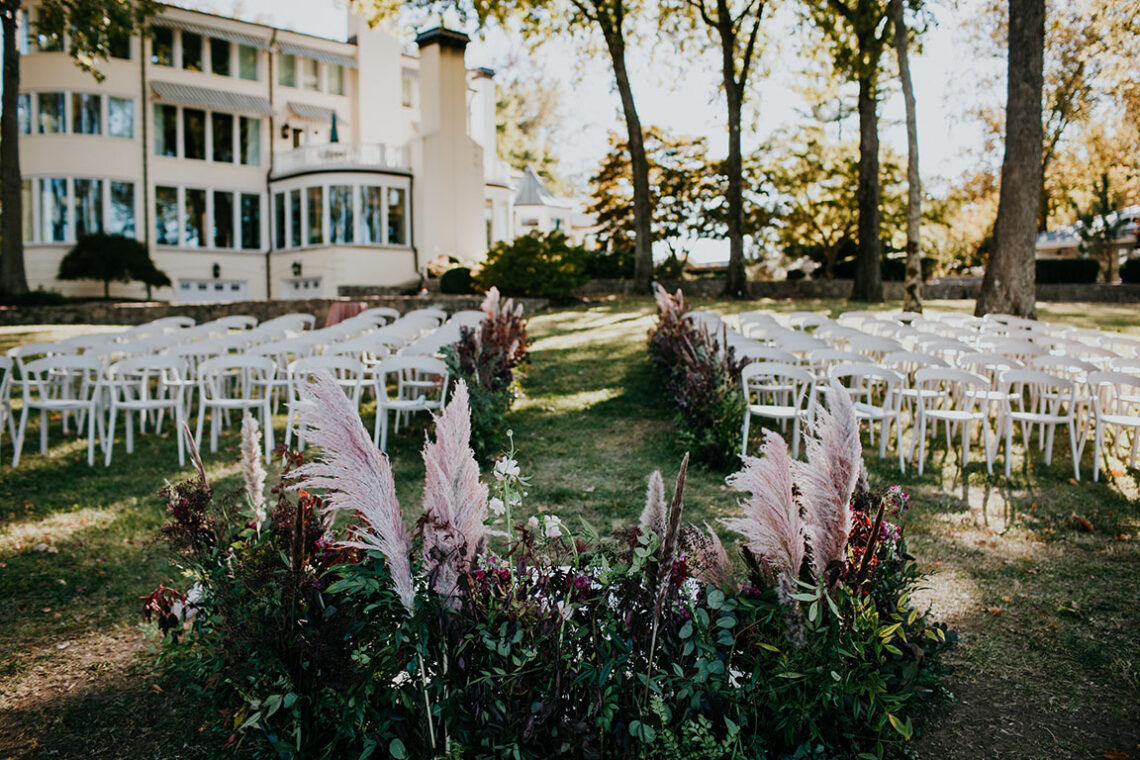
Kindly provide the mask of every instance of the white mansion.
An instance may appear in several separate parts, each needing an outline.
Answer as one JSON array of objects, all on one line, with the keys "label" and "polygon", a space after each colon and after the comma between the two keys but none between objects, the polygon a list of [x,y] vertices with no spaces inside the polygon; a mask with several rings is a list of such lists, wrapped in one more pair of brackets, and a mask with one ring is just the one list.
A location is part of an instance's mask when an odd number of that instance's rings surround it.
[{"label": "white mansion", "polygon": [[[349,13],[346,43],[168,6],[152,20],[149,33],[124,39],[109,61],[100,63],[102,83],[78,68],[65,52],[66,41],[36,33],[37,6],[33,1],[21,17],[20,156],[23,179],[25,258],[29,284],[76,295],[102,292],[99,282],[57,282],[58,263],[80,235],[100,230],[135,237],[147,243],[156,265],[173,280],[173,290],[158,291],[158,298],[187,301],[335,296],[342,286],[403,286],[416,283],[428,262],[442,255],[469,261],[480,259],[490,244],[531,230],[573,229],[574,209],[532,186],[537,178],[509,167],[496,156],[494,72],[464,66],[467,35],[438,27],[419,35],[412,53],[390,32]],[[142,296],[138,283],[113,286],[116,296]]]}]

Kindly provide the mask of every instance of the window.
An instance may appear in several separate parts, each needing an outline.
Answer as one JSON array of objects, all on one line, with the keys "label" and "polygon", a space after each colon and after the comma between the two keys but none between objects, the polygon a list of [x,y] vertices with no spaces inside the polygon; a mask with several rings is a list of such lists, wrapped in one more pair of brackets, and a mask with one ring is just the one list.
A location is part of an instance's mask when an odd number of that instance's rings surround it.
[{"label": "window", "polygon": [[239,125],[240,159],[242,164],[254,166],[260,165],[260,152],[261,118],[241,116]]},{"label": "window", "polygon": [[155,220],[156,244],[163,245],[179,245],[178,199],[178,193],[177,188],[171,187],[155,186]]},{"label": "window", "polygon": [[231,114],[211,112],[212,142],[212,161],[232,163],[234,159],[233,151],[234,147],[234,135],[233,130],[234,118]]},{"label": "window", "polygon": [[110,194],[109,217],[107,221],[106,230],[109,234],[119,234],[130,238],[135,238],[135,215],[134,184],[130,182],[119,182],[111,181],[110,186]]},{"label": "window", "polygon": [[74,179],[74,216],[77,239],[86,235],[102,232],[102,181],[97,179]]},{"label": "window", "polygon": [[182,69],[192,71],[202,71],[202,37],[200,34],[183,31],[181,34],[182,40]]},{"label": "window", "polygon": [[405,189],[389,188],[387,192],[387,211],[388,225],[387,244],[392,245],[406,245],[405,220]]},{"label": "window", "polygon": [[318,186],[306,188],[307,201],[308,229],[307,243],[311,245],[316,245],[324,243],[323,226],[323,188]]},{"label": "window", "polygon": [[352,243],[354,239],[353,230],[353,187],[346,185],[334,185],[329,187],[329,197],[330,221],[329,230],[331,243]]},{"label": "window", "polygon": [[62,133],[66,131],[65,108],[65,98],[64,93],[42,92],[38,94],[39,108],[39,133]]},{"label": "window", "polygon": [[492,246],[494,239],[493,234],[494,224],[493,201],[488,198],[485,202],[485,210],[484,214],[485,220],[485,230],[486,244],[488,247]]},{"label": "window", "polygon": [[234,248],[234,196],[232,192],[213,191],[213,218],[214,222],[213,239],[213,246],[219,248]]},{"label": "window", "polygon": [[206,159],[206,145],[205,130],[206,116],[205,111],[198,109],[183,108],[183,157],[189,159]]},{"label": "window", "polygon": [[195,189],[185,188],[184,193],[184,235],[182,244],[186,247],[203,247],[206,242],[206,191],[202,189]]},{"label": "window", "polygon": [[133,138],[133,100],[114,97],[108,97],[108,134],[113,137]]},{"label": "window", "polygon": [[361,194],[362,238],[361,243],[375,245],[382,244],[381,227],[381,188],[377,186],[360,186]]},{"label": "window", "polygon": [[261,196],[257,194],[250,194],[242,193],[240,210],[241,216],[241,249],[260,249],[261,245],[260,241],[261,223],[260,225]]},{"label": "window", "polygon": [[101,95],[81,93],[72,93],[72,132],[76,134],[101,134]]},{"label": "window", "polygon": [[296,61],[295,56],[288,54],[279,54],[278,85],[294,87],[296,80]]},{"label": "window", "polygon": [[410,69],[403,69],[401,81],[401,98],[403,107],[414,107],[415,103],[415,93],[417,81],[417,76],[415,71]]},{"label": "window", "polygon": [[152,30],[153,37],[152,42],[151,63],[155,65],[166,66],[173,66],[173,29],[166,27],[154,27]]},{"label": "window", "polygon": [[29,15],[27,9],[21,9],[19,13],[17,31],[17,48],[20,55],[28,55],[30,51],[29,42]]},{"label": "window", "polygon": [[155,155],[177,157],[177,110],[175,106],[165,105],[155,105]]},{"label": "window", "polygon": [[34,201],[32,180],[28,179],[21,179],[21,186],[22,237],[25,242],[31,242],[34,238],[34,212],[33,205]]},{"label": "window", "polygon": [[344,68],[341,64],[326,64],[327,90],[330,94],[345,95]]},{"label": "window", "polygon": [[119,59],[130,60],[131,56],[131,38],[129,34],[115,32],[111,32],[109,36],[108,48],[110,57]]},{"label": "window", "polygon": [[314,59],[304,57],[300,57],[297,62],[300,70],[300,80],[302,89],[319,90],[318,69],[318,62]]},{"label": "window", "polygon": [[302,238],[302,222],[301,199],[301,193],[300,189],[295,189],[290,192],[290,245],[294,247],[300,247]]},{"label": "window", "polygon": [[253,81],[258,80],[258,49],[252,46],[238,44],[238,65],[240,78]]},{"label": "window", "polygon": [[274,197],[275,249],[284,249],[286,246],[286,224],[285,197],[284,193],[276,193]]},{"label": "window", "polygon": [[20,134],[31,134],[31,96],[27,93],[22,93],[18,95],[17,109],[18,119],[18,129]]},{"label": "window", "polygon": [[210,38],[210,53],[211,69],[212,73],[222,76],[231,76],[230,46],[230,42],[226,40],[215,38]]},{"label": "window", "polygon": [[67,180],[62,178],[41,179],[41,217],[43,221],[43,232],[42,239],[46,242],[56,242],[68,240],[70,236],[67,220]]}]

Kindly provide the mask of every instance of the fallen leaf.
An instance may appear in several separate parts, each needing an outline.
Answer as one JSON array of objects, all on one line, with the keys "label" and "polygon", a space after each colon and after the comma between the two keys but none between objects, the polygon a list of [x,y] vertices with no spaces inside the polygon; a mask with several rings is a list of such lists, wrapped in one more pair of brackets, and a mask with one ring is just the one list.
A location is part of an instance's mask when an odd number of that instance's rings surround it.
[{"label": "fallen leaf", "polygon": [[1122,751],[1105,751],[1102,756],[1106,760],[1129,760],[1129,753]]},{"label": "fallen leaf", "polygon": [[1088,519],[1080,515],[1073,513],[1071,516],[1071,520],[1075,527],[1082,532],[1090,533],[1094,532],[1094,526]]},{"label": "fallen leaf", "polygon": [[988,607],[984,609],[989,613],[995,615],[1002,615],[1002,608],[998,607]]},{"label": "fallen leaf", "polygon": [[163,689],[157,684],[152,684],[151,689],[152,693],[163,693]]}]

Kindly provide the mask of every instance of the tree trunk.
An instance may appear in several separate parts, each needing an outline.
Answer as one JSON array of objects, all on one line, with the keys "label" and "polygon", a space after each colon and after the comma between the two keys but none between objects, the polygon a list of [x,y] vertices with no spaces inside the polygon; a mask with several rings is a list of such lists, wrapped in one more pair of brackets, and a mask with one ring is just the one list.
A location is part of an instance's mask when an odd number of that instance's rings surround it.
[{"label": "tree trunk", "polygon": [[916,106],[909,66],[907,31],[902,0],[891,0],[891,13],[894,30],[894,42],[898,61],[900,80],[905,102],[907,142],[907,179],[908,185],[907,208],[905,293],[903,307],[904,311],[921,313],[923,296],[922,258],[920,248],[921,200],[922,195],[919,166]]},{"label": "tree trunk", "polygon": [[11,296],[27,293],[28,289],[24,265],[22,220],[23,216],[19,151],[18,96],[20,77],[19,68],[20,58],[16,37],[16,29],[20,3],[16,1],[5,2],[0,10],[3,27],[3,81],[2,114],[0,118],[0,203],[2,207],[0,214],[0,294]]},{"label": "tree trunk", "polygon": [[859,79],[858,111],[860,128],[858,204],[858,241],[852,301],[881,302],[883,298],[881,271],[879,160],[879,141],[877,131],[876,95],[874,81],[865,75]]},{"label": "tree trunk", "polygon": [[634,293],[648,294],[653,277],[652,242],[652,213],[649,180],[649,165],[645,150],[643,130],[637,112],[626,66],[624,37],[620,13],[612,20],[603,11],[599,13],[603,34],[611,60],[627,128],[632,173],[633,191],[635,247],[634,280]]},{"label": "tree trunk", "polygon": [[994,230],[994,250],[987,265],[975,312],[979,316],[989,313],[1004,313],[1035,318],[1035,238],[1040,199],[1043,137],[1042,113],[1043,53],[1045,26],[1045,0],[1009,0],[1009,39],[1005,150],[1003,160],[998,212]]},{"label": "tree trunk", "polygon": [[[725,164],[727,183],[726,199],[728,208],[727,229],[730,251],[726,285],[724,295],[733,298],[742,298],[748,295],[747,276],[744,263],[743,236],[743,192],[741,130],[741,113],[744,94],[743,88],[737,80],[736,65],[736,39],[727,4],[721,1],[718,5],[718,31],[721,43],[723,79],[726,95],[728,123],[728,152]],[[747,73],[743,71],[742,80]]]}]

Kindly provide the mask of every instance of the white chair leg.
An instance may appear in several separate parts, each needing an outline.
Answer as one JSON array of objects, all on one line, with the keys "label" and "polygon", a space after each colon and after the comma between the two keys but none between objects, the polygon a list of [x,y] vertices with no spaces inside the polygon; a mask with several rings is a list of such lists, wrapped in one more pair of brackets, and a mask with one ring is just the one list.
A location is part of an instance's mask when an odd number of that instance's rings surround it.
[{"label": "white chair leg", "polygon": [[916,439],[918,447],[918,475],[923,476],[924,467],[926,440],[926,419],[924,414],[920,410],[919,415],[919,427]]},{"label": "white chair leg", "polygon": [[12,464],[13,468],[17,467],[21,456],[23,441],[25,436],[29,409],[26,405],[22,410],[16,436],[14,440],[14,450]]},{"label": "white chair leg", "polygon": [[216,453],[218,449],[218,445],[220,421],[219,407],[213,407],[211,414],[210,440],[211,446],[211,453]]},{"label": "white chair leg", "polygon": [[199,405],[198,418],[196,426],[195,442],[197,449],[201,450],[204,425],[206,411],[205,407],[204,396],[200,394],[199,401]]},{"label": "white chair leg", "polygon": [[1093,473],[1093,478],[1094,482],[1098,481],[1099,475],[1101,451],[1103,443],[1103,426],[1098,420],[1094,434],[1094,450]]},{"label": "white chair leg", "polygon": [[185,444],[182,430],[183,424],[183,416],[181,406],[181,401],[176,401],[172,414],[174,418],[174,424],[175,428],[174,433],[177,443],[177,447],[180,467],[185,466]]},{"label": "white chair leg", "polygon": [[1074,476],[1077,481],[1080,481],[1080,459],[1077,446],[1075,427],[1074,420],[1069,420],[1068,425],[1070,443],[1070,447],[1074,471]]},{"label": "white chair leg", "polygon": [[750,419],[751,415],[750,411],[746,408],[743,425],[742,446],[742,456],[746,456],[747,452],[750,424]]},{"label": "white chair leg", "polygon": [[48,429],[50,418],[48,412],[45,410],[41,410],[40,415],[40,451],[41,455],[46,455],[48,450]]},{"label": "white chair leg", "polygon": [[87,413],[88,441],[88,454],[87,458],[89,467],[94,466],[95,452],[95,446],[96,411],[93,406]]},{"label": "white chair leg", "polygon": [[274,434],[272,420],[272,414],[269,399],[267,398],[262,405],[263,438],[265,459],[267,464],[271,462],[271,455],[274,448]]},{"label": "white chair leg", "polygon": [[104,451],[105,467],[109,467],[112,459],[117,412],[116,408],[112,406],[109,413],[109,419],[104,446]]}]

